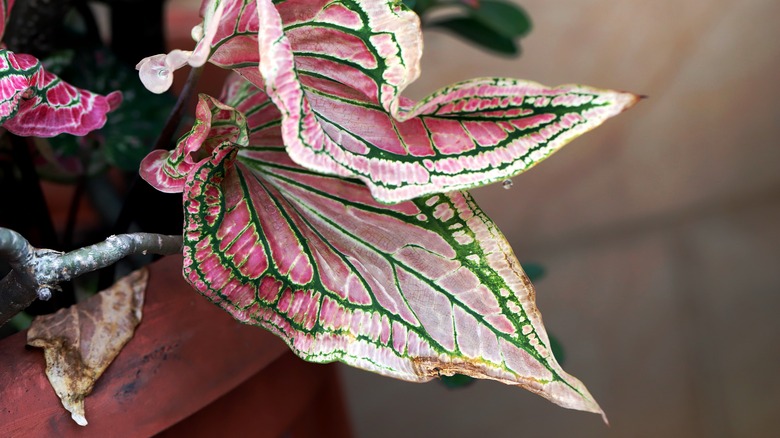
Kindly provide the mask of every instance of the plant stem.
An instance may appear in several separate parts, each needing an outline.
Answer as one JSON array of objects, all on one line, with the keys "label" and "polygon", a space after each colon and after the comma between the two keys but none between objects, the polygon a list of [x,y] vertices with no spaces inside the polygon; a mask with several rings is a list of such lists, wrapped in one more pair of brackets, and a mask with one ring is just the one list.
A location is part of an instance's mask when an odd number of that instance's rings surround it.
[{"label": "plant stem", "polygon": [[[142,181],[138,175],[136,175],[125,198],[121,209],[112,229],[112,233],[117,234],[127,232],[133,221],[138,219],[139,213],[151,211],[157,220],[161,213],[171,209],[166,209],[167,201],[171,199],[171,195],[161,193]],[[197,84],[204,67],[192,68],[188,78],[166,123],[155,143],[154,149],[169,149],[174,139],[182,117],[196,89]],[[114,265],[100,272],[98,284],[101,288],[107,287],[114,282]],[[181,212],[181,199],[179,195],[176,200],[177,212]],[[175,225],[180,233],[181,220],[177,220]],[[180,218],[181,213],[174,215],[163,215]]]},{"label": "plant stem", "polygon": [[[27,218],[17,225],[32,235],[30,238],[33,244],[50,248],[62,249],[49,209],[31,153],[31,139],[9,134],[12,147],[12,157],[20,172],[22,193],[21,197],[30,207],[21,210],[21,215]],[[34,314],[41,314],[50,313],[59,308],[69,306],[75,302],[75,295],[73,290],[68,284],[63,293],[57,295],[56,299],[48,302],[40,302],[28,310]]]},{"label": "plant stem", "polygon": [[[155,143],[154,149],[169,149],[175,135],[185,109],[195,89],[203,68],[200,67],[191,69],[186,83],[178,97],[177,101],[168,118],[165,125]],[[121,210],[112,230],[115,233],[122,233],[127,231],[133,219],[132,215],[137,212],[138,205],[142,200],[147,198],[144,188],[146,185],[139,182],[139,177],[136,176],[126,197]]]},{"label": "plant stem", "polygon": [[9,229],[0,227],[0,257],[7,260],[13,271],[0,281],[0,326],[29,305],[37,298],[46,300],[61,282],[68,281],[80,275],[108,266],[129,255],[150,253],[164,255],[174,254],[181,251],[182,243],[182,236],[176,236],[145,233],[122,234],[108,237],[105,241],[66,253],[62,253],[46,249],[35,249],[19,234]]},{"label": "plant stem", "polygon": [[157,139],[154,149],[169,149],[181,120],[183,113],[191,99],[203,70],[203,66],[192,68],[189,73],[187,80],[178,97],[176,103],[169,116],[163,129]]},{"label": "plant stem", "polygon": [[41,187],[39,178],[30,155],[28,139],[9,134],[12,146],[12,157],[14,162],[20,170],[22,186],[25,193],[24,197],[28,200],[30,207],[24,209],[33,222],[37,222],[37,229],[40,235],[32,240],[38,244],[51,247],[58,247],[59,243],[54,226],[51,220],[51,216]]},{"label": "plant stem", "polygon": [[62,240],[64,249],[68,249],[72,247],[79,207],[85,191],[87,179],[86,174],[79,175],[79,177],[75,187],[75,190],[72,196],[70,205],[69,206],[67,218]]}]

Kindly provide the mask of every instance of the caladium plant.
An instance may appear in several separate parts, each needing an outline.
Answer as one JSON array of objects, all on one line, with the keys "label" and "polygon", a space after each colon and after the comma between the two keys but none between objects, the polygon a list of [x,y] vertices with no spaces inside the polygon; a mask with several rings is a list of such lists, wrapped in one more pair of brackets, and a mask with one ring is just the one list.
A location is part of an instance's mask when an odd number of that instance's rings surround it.
[{"label": "caladium plant", "polygon": [[416,104],[400,94],[418,76],[422,44],[418,18],[400,2],[289,0],[205,0],[205,18],[194,53],[178,51],[148,58],[139,64],[142,79],[155,92],[169,87],[171,70],[208,47],[208,61],[242,75],[228,82],[221,99],[201,95],[194,125],[172,152],[155,151],[142,162],[141,175],[160,191],[184,193],[184,276],[199,291],[243,322],[260,325],[279,335],[302,358],[318,362],[338,361],[405,380],[425,381],[440,375],[462,374],[522,386],[564,407],[602,413],[582,383],[562,370],[550,351],[550,343],[534,301],[534,290],[501,233],[467,193],[460,190],[510,178],[535,165],[573,139],[636,103],[636,95],[572,85],[550,88],[532,82],[500,78],[477,79],[447,87]]},{"label": "caladium plant", "polygon": [[[604,414],[583,384],[560,368],[535,303],[535,291],[503,235],[465,190],[511,178],[540,163],[570,141],[635,104],[637,95],[577,85],[552,87],[512,78],[479,78],[447,86],[416,103],[401,94],[420,74],[422,39],[420,19],[399,0],[203,0],[202,23],[193,30],[196,48],[149,56],[137,64],[142,83],[153,93],[163,93],[172,85],[174,70],[188,64],[197,68],[208,62],[234,72],[219,97],[200,95],[193,125],[172,150],[152,151],[141,164],[140,175],[159,191],[182,194],[184,215],[183,237],[114,236],[89,250],[90,257],[64,254],[52,273],[23,268],[32,250],[20,236],[0,227],[0,253],[23,281],[2,282],[35,286],[40,297],[50,293],[50,285],[134,251],[184,251],[183,276],[202,294],[243,322],[261,326],[280,336],[299,357],[316,362],[336,361],[397,378],[418,382],[458,374],[521,386],[564,407]],[[120,97],[117,93],[102,96],[72,87],[44,70],[34,57],[0,50],[0,121],[12,134],[48,137],[62,132],[82,135],[101,126]],[[504,8],[503,1],[457,1],[485,26]],[[513,39],[527,31],[507,29],[511,20],[504,16],[495,31]],[[0,0],[3,24],[13,0]],[[0,325],[8,318],[0,302]]]},{"label": "caladium plant", "polygon": [[161,191],[183,191],[185,211],[184,275],[199,291],[243,322],[260,325],[281,336],[300,357],[317,362],[341,361],[354,366],[410,381],[425,381],[441,375],[463,374],[523,386],[564,406],[597,412],[601,410],[581,383],[564,372],[556,362],[533,298],[533,289],[502,235],[466,192],[448,192],[390,205],[378,203],[361,183],[311,171],[294,163],[286,152],[278,124],[279,113],[262,91],[239,80],[229,86],[224,103],[202,95],[198,107],[198,123],[173,152],[155,152],[142,165],[142,175]]}]

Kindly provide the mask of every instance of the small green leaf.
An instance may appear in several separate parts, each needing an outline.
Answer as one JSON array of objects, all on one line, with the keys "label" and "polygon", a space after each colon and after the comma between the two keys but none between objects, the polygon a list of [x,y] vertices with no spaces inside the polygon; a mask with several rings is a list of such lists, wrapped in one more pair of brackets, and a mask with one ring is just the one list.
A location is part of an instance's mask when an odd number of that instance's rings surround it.
[{"label": "small green leaf", "polygon": [[552,333],[548,333],[550,344],[550,348],[553,355],[559,364],[563,365],[565,361],[565,352],[562,345],[558,339]]},{"label": "small green leaf", "polygon": [[440,27],[448,30],[468,41],[501,54],[510,55],[517,55],[519,51],[517,46],[512,39],[501,34],[474,18],[468,17],[455,17],[431,23],[431,27]]},{"label": "small green leaf", "polygon": [[27,329],[31,325],[33,318],[32,316],[25,312],[20,312],[13,317],[8,321],[9,325],[18,331],[22,331]]},{"label": "small green leaf", "polygon": [[472,14],[474,19],[498,33],[509,39],[515,39],[526,35],[531,29],[532,25],[529,16],[518,6],[514,4],[502,1],[490,0],[482,0],[477,8],[472,9]]},{"label": "small green leaf", "polygon": [[457,389],[465,387],[471,385],[476,379],[465,375],[459,374],[455,374],[451,376],[442,375],[439,380],[448,388],[453,389]]},{"label": "small green leaf", "polygon": [[546,273],[546,269],[542,265],[534,263],[530,263],[526,262],[527,263],[523,263],[523,268],[530,281],[534,283],[544,277]]},{"label": "small green leaf", "polygon": [[[134,69],[125,65],[106,49],[100,48],[87,48],[76,53],[70,66],[62,70],[63,77],[80,87],[87,88],[99,93],[106,93],[112,90],[123,90],[124,94],[123,102],[112,114],[105,125],[93,139],[99,144],[100,158],[98,162],[107,162],[124,170],[136,171],[141,160],[151,148],[175,102],[171,95],[157,95],[148,93],[139,80]],[[62,156],[75,155],[88,144],[84,139],[64,134],[52,139],[51,144]]]},{"label": "small green leaf", "polygon": [[422,16],[427,10],[436,5],[437,2],[434,0],[403,0],[404,5],[405,5],[411,10],[412,10],[419,15]]}]

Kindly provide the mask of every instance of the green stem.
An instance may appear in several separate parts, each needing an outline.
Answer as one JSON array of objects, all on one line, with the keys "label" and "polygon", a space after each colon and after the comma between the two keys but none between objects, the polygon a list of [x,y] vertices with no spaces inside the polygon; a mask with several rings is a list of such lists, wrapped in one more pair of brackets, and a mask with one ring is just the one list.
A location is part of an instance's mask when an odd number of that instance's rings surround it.
[{"label": "green stem", "polygon": [[[163,129],[157,139],[155,143],[154,149],[169,149],[173,142],[178,128],[184,112],[194,92],[203,68],[200,67],[191,69],[186,84],[179,95],[176,103],[169,116]],[[137,211],[138,205],[145,198],[142,187],[147,186],[139,183],[137,176],[133,182],[117,219],[112,230],[115,233],[122,233],[127,231],[133,219],[133,214]]]},{"label": "green stem", "polygon": [[12,146],[12,157],[20,172],[22,185],[26,198],[29,203],[24,209],[33,222],[37,222],[37,229],[40,234],[37,239],[33,239],[36,244],[51,247],[58,247],[59,243],[44,194],[40,185],[40,181],[31,156],[29,140],[9,133]]},{"label": "green stem", "polygon": [[[127,232],[139,212],[150,209],[154,211],[165,211],[165,206],[155,205],[161,203],[161,193],[155,190],[140,180],[140,176],[136,175],[125,198],[121,209],[112,229],[112,233],[117,234]],[[169,149],[174,141],[176,133],[184,113],[196,89],[197,83],[202,73],[203,67],[191,69],[187,81],[178,97],[177,101],[169,116],[163,129],[155,142],[154,149]],[[99,277],[99,287],[104,288],[113,283],[115,272],[114,266],[110,266],[109,268],[101,271]],[[180,226],[180,221],[176,226]]]}]

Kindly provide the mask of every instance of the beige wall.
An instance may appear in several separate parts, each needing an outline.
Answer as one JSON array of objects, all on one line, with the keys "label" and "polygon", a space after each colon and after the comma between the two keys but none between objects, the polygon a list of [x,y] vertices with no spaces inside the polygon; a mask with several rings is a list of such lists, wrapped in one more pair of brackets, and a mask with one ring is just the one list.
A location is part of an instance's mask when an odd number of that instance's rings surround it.
[{"label": "beige wall", "polygon": [[410,91],[416,98],[450,82],[486,75],[521,77],[549,84],[578,83],[628,90],[651,96],[633,109],[575,141],[545,163],[514,179],[512,190],[491,187],[473,191],[482,207],[498,222],[521,261],[538,261],[548,268],[548,276],[537,284],[538,298],[548,329],[562,341],[568,356],[564,368],[582,379],[609,415],[612,427],[604,427],[597,416],[564,410],[521,390],[485,381],[453,393],[436,384],[414,385],[343,369],[357,430],[364,437],[432,436],[625,437],[773,437],[780,428],[780,378],[780,323],[775,315],[780,307],[780,44],[780,3],[775,0],[621,0],[522,0],[535,25],[519,59],[506,60],[487,55],[438,32],[427,32],[423,76]]}]

